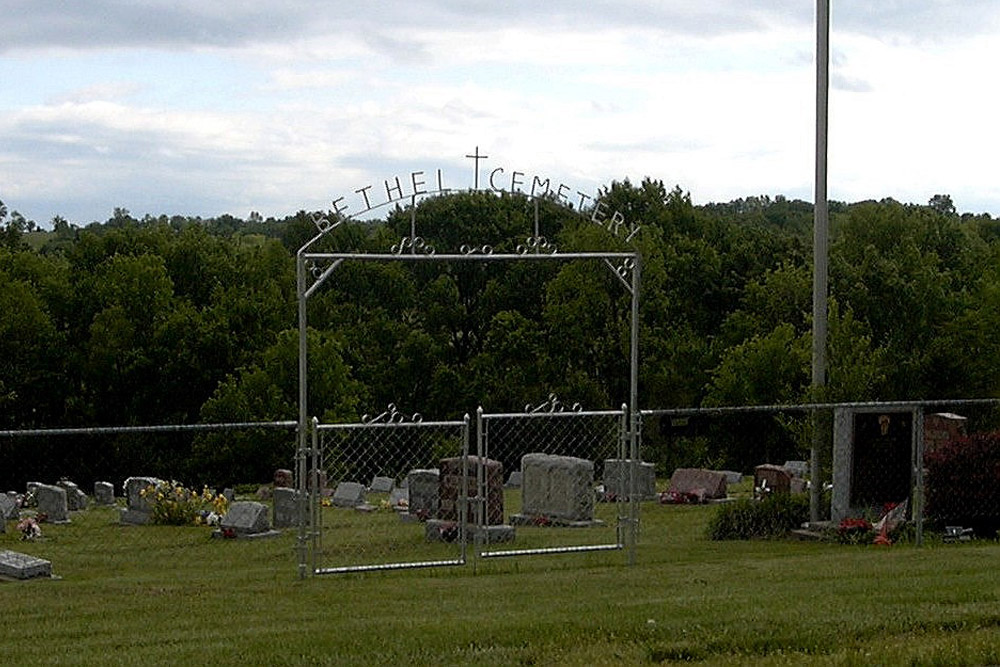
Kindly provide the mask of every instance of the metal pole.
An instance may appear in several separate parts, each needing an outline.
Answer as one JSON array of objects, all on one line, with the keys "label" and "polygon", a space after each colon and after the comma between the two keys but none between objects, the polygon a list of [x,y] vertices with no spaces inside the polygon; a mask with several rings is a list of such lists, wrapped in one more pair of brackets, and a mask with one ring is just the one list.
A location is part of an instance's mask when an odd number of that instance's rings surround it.
[{"label": "metal pole", "polygon": [[630,368],[630,423],[630,476],[629,493],[630,513],[629,546],[627,560],[629,565],[635,565],[638,535],[639,513],[639,502],[636,491],[636,477],[635,470],[640,461],[639,442],[640,414],[638,402],[639,319],[641,275],[641,255],[635,253],[632,277]]},{"label": "metal pole", "polygon": [[[830,0],[817,0],[816,102],[816,130],[814,230],[813,312],[812,369],[813,400],[818,400],[826,382],[827,317],[828,313],[828,209],[827,186],[827,138],[829,73],[828,69],[829,53]],[[810,466],[811,470],[810,519],[814,522],[819,520],[822,489],[820,453],[824,440],[822,428],[821,412],[817,411],[812,414],[813,427]]]},{"label": "metal pole", "polygon": [[912,468],[914,480],[913,500],[911,510],[916,526],[916,543],[918,547],[923,545],[925,492],[924,483],[924,410],[922,406],[916,406],[912,412],[913,464]]},{"label": "metal pole", "polygon": [[297,511],[298,517],[298,542],[297,547],[299,563],[299,579],[305,578],[307,569],[308,514],[307,499],[308,452],[309,444],[307,394],[307,351],[306,274],[305,259],[300,249],[296,263],[299,341],[298,370],[298,410],[297,452],[296,456],[298,483]]}]

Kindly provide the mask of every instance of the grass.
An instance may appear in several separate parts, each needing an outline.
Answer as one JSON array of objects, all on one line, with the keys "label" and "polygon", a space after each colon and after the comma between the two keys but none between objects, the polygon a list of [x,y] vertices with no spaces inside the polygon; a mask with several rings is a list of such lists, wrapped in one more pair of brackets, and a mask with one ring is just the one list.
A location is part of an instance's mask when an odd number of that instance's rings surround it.
[{"label": "grass", "polygon": [[[75,514],[71,525],[45,525],[43,542],[20,542],[10,522],[0,546],[50,559],[58,579],[0,584],[0,664],[486,664],[643,664],[693,662],[704,664],[949,665],[1000,663],[1000,547],[995,542],[882,548],[785,541],[711,542],[703,536],[712,507],[644,505],[638,565],[626,568],[621,551],[487,560],[461,567],[296,578],[294,530],[265,541],[212,540],[208,528],[120,526],[111,510],[95,509]],[[373,516],[329,509],[328,520],[364,521]],[[397,551],[410,556],[426,546],[420,538],[399,541]],[[371,533],[373,540],[389,539],[389,528]],[[396,525],[422,536],[422,525]]]}]

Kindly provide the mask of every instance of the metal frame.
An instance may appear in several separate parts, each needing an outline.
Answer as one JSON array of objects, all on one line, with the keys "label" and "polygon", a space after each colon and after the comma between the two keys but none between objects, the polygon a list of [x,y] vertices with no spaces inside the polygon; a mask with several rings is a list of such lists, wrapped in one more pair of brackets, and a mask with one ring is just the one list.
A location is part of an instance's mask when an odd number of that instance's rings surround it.
[{"label": "metal frame", "polygon": [[[315,438],[311,439],[307,400],[308,347],[307,342],[307,301],[344,261],[379,262],[495,262],[600,260],[604,262],[631,295],[630,389],[629,394],[629,426],[630,458],[638,461],[640,418],[638,408],[638,330],[641,275],[641,257],[638,252],[588,252],[560,253],[539,235],[536,197],[535,233],[514,253],[495,254],[490,246],[463,246],[459,254],[438,254],[416,235],[416,195],[411,200],[411,235],[400,242],[390,254],[311,252],[309,248],[347,218],[338,218],[332,223],[320,218],[314,220],[320,232],[301,247],[296,254],[296,270],[299,340],[298,446],[296,456],[296,473],[299,491],[299,530],[297,550],[299,557],[299,576],[304,579],[308,565],[308,542],[315,537],[316,527],[306,506],[308,461],[315,453]],[[638,508],[630,516],[630,542],[635,542],[638,529]],[[634,549],[632,549],[629,563],[634,564]]]},{"label": "metal frame", "polygon": [[[619,496],[614,500],[617,508],[616,542],[608,544],[565,546],[530,549],[489,549],[488,545],[477,550],[480,558],[492,558],[616,550],[627,549],[627,561],[634,564],[635,556],[635,533],[631,528],[637,525],[639,499],[636,493],[635,468],[638,460],[631,457],[628,427],[628,406],[623,404],[619,411],[584,411],[580,410],[564,411],[534,411],[522,413],[484,413],[481,407],[477,414],[477,447],[478,457],[489,459],[489,422],[498,420],[555,419],[618,416],[619,420],[617,455],[620,460],[630,460],[628,501]],[[486,499],[485,481],[480,474],[479,485],[479,498]],[[478,513],[484,522],[481,527],[485,528],[485,510]]]}]

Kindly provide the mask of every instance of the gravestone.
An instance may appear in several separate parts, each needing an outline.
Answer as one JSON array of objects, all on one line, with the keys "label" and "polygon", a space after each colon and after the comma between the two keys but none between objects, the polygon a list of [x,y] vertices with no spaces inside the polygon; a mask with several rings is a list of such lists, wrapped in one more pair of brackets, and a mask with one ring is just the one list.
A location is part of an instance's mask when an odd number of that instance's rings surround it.
[{"label": "gravestone", "polygon": [[36,506],[35,495],[36,488],[42,483],[35,481],[30,481],[26,483],[26,490],[24,506],[27,507],[32,507]]},{"label": "gravestone", "polygon": [[124,487],[124,492],[126,499],[126,508],[121,512],[120,521],[127,524],[142,525],[149,523],[152,511],[151,500],[143,496],[146,489],[150,487],[154,488],[163,482],[159,479],[152,477],[130,477],[125,480]]},{"label": "gravestone", "polygon": [[309,470],[307,477],[307,489],[311,491],[316,488],[320,494],[324,496],[328,494],[328,478],[325,470],[317,469]]},{"label": "gravestone", "polygon": [[61,487],[53,485],[39,484],[35,490],[35,495],[39,514],[45,514],[47,521],[51,523],[64,523],[69,522],[67,498],[66,490]]},{"label": "gravestone", "polygon": [[276,487],[273,491],[273,526],[276,528],[284,528],[293,526],[297,524],[298,508],[298,490],[285,487]]},{"label": "gravestone", "polygon": [[967,418],[953,413],[934,413],[924,417],[924,453],[930,453],[935,451],[943,445],[966,435],[966,428]]},{"label": "gravestone", "polygon": [[393,479],[385,476],[374,476],[369,486],[369,491],[373,493],[389,493],[394,488],[395,484]]},{"label": "gravestone", "polygon": [[249,536],[269,533],[271,528],[268,516],[268,508],[265,504],[254,501],[236,501],[231,504],[226,514],[220,522],[221,532],[232,531],[237,536]]},{"label": "gravestone", "polygon": [[790,473],[793,478],[806,478],[809,474],[809,464],[807,461],[795,460],[789,460],[785,462],[783,467]]},{"label": "gravestone", "polygon": [[738,484],[742,482],[743,476],[741,472],[728,470],[721,471],[721,473],[725,475],[726,479],[728,485]]},{"label": "gravestone", "polygon": [[94,498],[95,504],[106,506],[115,504],[114,487],[113,483],[102,481],[98,481],[94,483]]},{"label": "gravestone", "polygon": [[723,472],[703,469],[683,468],[676,468],[670,479],[667,492],[684,496],[696,496],[701,500],[718,500],[727,498],[727,475]]},{"label": "gravestone", "polygon": [[592,461],[580,458],[539,453],[528,453],[521,458],[522,482],[522,513],[511,519],[514,524],[537,523],[542,520],[562,525],[589,525],[594,523],[594,465]]},{"label": "gravestone", "polygon": [[63,479],[56,484],[66,491],[68,509],[71,511],[85,510],[87,506],[87,497],[85,493],[79,489],[78,485],[71,481]]},{"label": "gravestone", "polygon": [[519,469],[511,472],[506,483],[504,488],[517,489],[521,488],[522,482],[522,473]]},{"label": "gravestone", "polygon": [[831,520],[837,522],[847,517],[881,512],[884,506],[890,503],[900,503],[910,497],[913,481],[912,461],[914,457],[913,416],[909,410],[888,411],[884,410],[841,408],[834,411],[833,484],[831,504]]},{"label": "gravestone", "polygon": [[3,549],[0,553],[0,576],[14,579],[23,580],[41,577],[51,577],[51,562],[37,557]]},{"label": "gravestone", "polygon": [[365,486],[356,482],[340,482],[337,486],[331,500],[333,507],[355,508],[361,505],[365,502]]},{"label": "gravestone", "polygon": [[415,469],[408,472],[407,479],[409,513],[423,520],[436,517],[439,509],[440,499],[439,489],[440,473],[439,469]]},{"label": "gravestone", "polygon": [[786,467],[770,464],[763,464],[755,467],[754,472],[754,488],[759,489],[761,493],[790,493],[792,476]]},{"label": "gravestone", "polygon": [[409,492],[408,488],[394,488],[390,492],[389,499],[390,506],[395,510],[400,511],[408,511],[409,507]]},{"label": "gravestone", "polygon": [[[620,498],[630,500],[629,488],[631,475],[631,460],[621,459],[605,459],[603,480],[606,499],[612,500]],[[656,487],[655,464],[640,461],[635,471],[637,488],[636,500],[650,500],[656,498]]]},{"label": "gravestone", "polygon": [[228,487],[223,489],[221,494],[226,501],[231,504],[235,501],[235,489]]},{"label": "gravestone", "polygon": [[16,499],[12,498],[8,495],[0,495],[0,524],[8,520],[15,520],[19,518],[19,507]]},{"label": "gravestone", "polygon": [[273,483],[274,487],[295,488],[292,471],[288,469],[278,469],[274,472]]}]

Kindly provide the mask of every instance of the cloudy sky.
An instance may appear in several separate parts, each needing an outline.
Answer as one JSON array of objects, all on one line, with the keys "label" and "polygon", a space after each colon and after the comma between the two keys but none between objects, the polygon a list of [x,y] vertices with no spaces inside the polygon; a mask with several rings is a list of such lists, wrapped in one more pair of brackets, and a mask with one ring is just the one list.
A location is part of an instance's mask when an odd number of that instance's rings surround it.
[{"label": "cloudy sky", "polygon": [[[652,177],[690,192],[696,204],[768,193],[812,200],[815,90],[815,2],[808,0],[568,0],[485,2],[474,0],[287,0],[281,3],[222,0],[0,0],[0,201],[43,225],[59,214],[77,225],[106,220],[117,206],[134,214],[272,216],[330,208],[332,200],[421,172],[429,182],[440,168],[449,187],[472,187],[472,153],[479,147],[484,180],[493,168],[538,175],[589,193],[614,180]],[[1000,216],[998,89],[993,69],[1000,60],[1000,3],[990,0],[833,0],[829,197],[844,201],[889,197],[922,204],[936,193],[949,193],[959,210]]]}]

